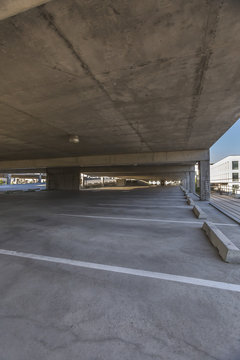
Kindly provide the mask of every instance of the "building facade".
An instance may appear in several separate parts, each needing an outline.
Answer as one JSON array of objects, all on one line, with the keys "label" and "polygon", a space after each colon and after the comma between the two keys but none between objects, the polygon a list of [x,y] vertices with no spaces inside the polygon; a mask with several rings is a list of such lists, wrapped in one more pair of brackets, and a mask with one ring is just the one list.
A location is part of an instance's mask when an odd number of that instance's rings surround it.
[{"label": "building facade", "polygon": [[217,190],[232,193],[240,194],[240,155],[230,156],[226,157],[221,160],[210,166],[210,179],[211,187]]}]

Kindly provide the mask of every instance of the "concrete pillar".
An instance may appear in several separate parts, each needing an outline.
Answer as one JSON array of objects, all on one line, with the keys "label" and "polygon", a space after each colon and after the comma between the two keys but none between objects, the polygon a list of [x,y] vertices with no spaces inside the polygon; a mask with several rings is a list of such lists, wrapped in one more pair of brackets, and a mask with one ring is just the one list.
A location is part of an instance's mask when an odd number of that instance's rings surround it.
[{"label": "concrete pillar", "polygon": [[7,177],[7,185],[10,185],[11,183],[11,174],[7,174],[6,179]]},{"label": "concrete pillar", "polygon": [[85,186],[85,180],[84,175],[82,172],[80,175],[80,188],[82,188],[82,190]]},{"label": "concrete pillar", "polygon": [[209,200],[210,198],[210,167],[209,160],[203,160],[199,162],[200,178],[199,177],[200,189],[200,200]]},{"label": "concrete pillar", "polygon": [[47,190],[79,190],[80,186],[80,169],[77,167],[63,167],[61,168],[47,168]]},{"label": "concrete pillar", "polygon": [[190,185],[189,176],[189,172],[186,172],[186,187],[185,187],[187,191],[190,191],[189,187],[190,189],[189,183]]},{"label": "concrete pillar", "polygon": [[105,187],[104,186],[104,177],[101,177],[101,186]]},{"label": "concrete pillar", "polygon": [[195,171],[190,171],[189,174],[189,192],[191,193],[195,193]]},{"label": "concrete pillar", "polygon": [[38,177],[38,183],[41,183],[42,178],[42,174],[40,173]]},{"label": "concrete pillar", "polygon": [[182,179],[182,185],[185,190],[186,188],[186,179],[184,179],[186,178]]}]

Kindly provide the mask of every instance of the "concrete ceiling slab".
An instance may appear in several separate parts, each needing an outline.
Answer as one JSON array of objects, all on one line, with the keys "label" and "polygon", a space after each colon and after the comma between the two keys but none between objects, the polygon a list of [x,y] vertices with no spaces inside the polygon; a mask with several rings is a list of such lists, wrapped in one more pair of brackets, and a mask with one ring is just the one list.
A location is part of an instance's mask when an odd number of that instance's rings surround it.
[{"label": "concrete ceiling slab", "polygon": [[[53,0],[48,3],[4,20],[0,21],[0,161],[14,160],[54,158],[85,156],[208,149],[234,122],[239,114],[240,71],[238,63],[240,23],[238,18],[240,3],[233,0],[226,2],[214,0],[208,2],[196,0],[190,1],[181,0],[177,2],[161,1],[118,0],[114,1],[80,0]],[[70,144],[67,137],[72,134],[79,135],[80,141],[77,145]]]}]

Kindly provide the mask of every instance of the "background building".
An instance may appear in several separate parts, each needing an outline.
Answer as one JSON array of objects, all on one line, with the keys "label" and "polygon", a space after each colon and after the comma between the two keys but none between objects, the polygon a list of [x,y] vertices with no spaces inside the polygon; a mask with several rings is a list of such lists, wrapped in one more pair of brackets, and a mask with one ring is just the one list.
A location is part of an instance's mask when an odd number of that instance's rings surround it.
[{"label": "background building", "polygon": [[229,156],[215,163],[210,166],[210,180],[212,188],[216,190],[233,193],[240,194],[240,155],[233,156]]}]

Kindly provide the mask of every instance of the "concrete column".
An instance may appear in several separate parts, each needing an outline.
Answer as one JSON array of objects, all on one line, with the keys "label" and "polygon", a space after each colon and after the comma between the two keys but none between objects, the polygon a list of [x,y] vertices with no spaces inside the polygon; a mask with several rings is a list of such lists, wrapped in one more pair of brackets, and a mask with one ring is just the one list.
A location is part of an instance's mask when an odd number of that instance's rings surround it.
[{"label": "concrete column", "polygon": [[186,190],[189,191],[190,191],[189,187],[190,189],[189,183],[190,185],[189,176],[189,172],[186,172]]},{"label": "concrete column", "polygon": [[82,190],[85,186],[85,180],[84,175],[82,172],[80,175],[80,180],[81,178],[80,183],[80,188],[82,188]]},{"label": "concrete column", "polygon": [[203,160],[199,162],[200,178],[199,177],[200,189],[200,200],[209,200],[210,198],[210,167],[209,160]]},{"label": "concrete column", "polygon": [[7,177],[7,185],[10,185],[11,183],[11,174],[7,174],[6,179]]},{"label": "concrete column", "polygon": [[186,188],[186,179],[184,179],[186,178],[182,179],[182,185],[185,190]]},{"label": "concrete column", "polygon": [[104,186],[104,177],[101,177],[101,186],[105,187]]},{"label": "concrete column", "polygon": [[195,193],[195,171],[190,171],[189,174],[189,192],[191,193]]},{"label": "concrete column", "polygon": [[79,190],[80,186],[80,168],[76,167],[63,167],[61,168],[47,168],[47,190]]},{"label": "concrete column", "polygon": [[40,173],[38,177],[38,183],[41,183],[42,178],[42,174]]}]

